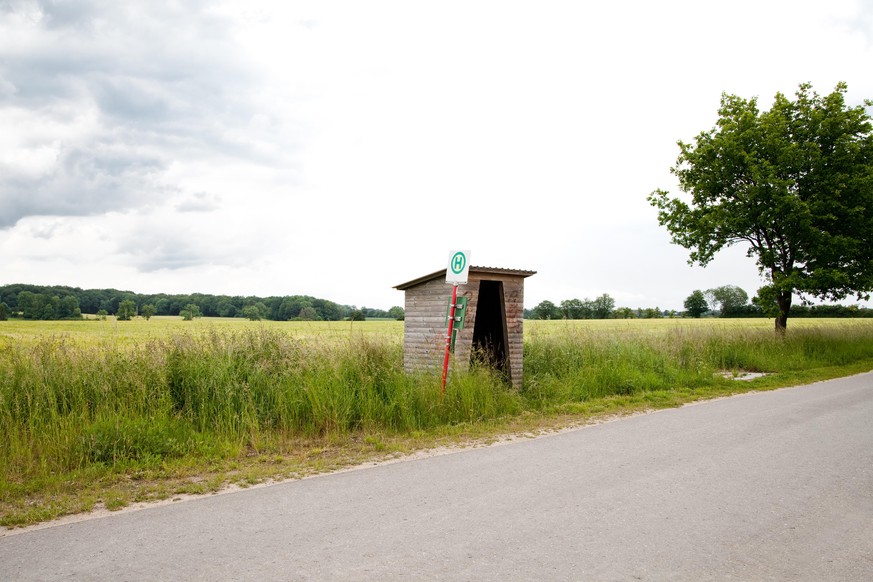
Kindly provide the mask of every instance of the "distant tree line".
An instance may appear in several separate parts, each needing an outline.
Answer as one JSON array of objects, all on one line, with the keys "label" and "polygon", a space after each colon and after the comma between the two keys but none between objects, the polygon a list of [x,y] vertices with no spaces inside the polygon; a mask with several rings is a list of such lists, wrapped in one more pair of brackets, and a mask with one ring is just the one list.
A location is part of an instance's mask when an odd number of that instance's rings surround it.
[{"label": "distant tree line", "polygon": [[[766,293],[769,287],[762,288],[750,303],[748,293],[741,288],[731,285],[727,285],[703,291],[695,290],[685,301],[685,315],[691,317],[705,316],[731,318],[754,318],[773,317],[776,310],[775,299]],[[807,305],[791,305],[789,317],[819,317],[840,318],[873,317],[873,310],[855,305],[846,306],[835,304]]]},{"label": "distant tree line", "polygon": [[650,308],[642,308],[616,307],[615,301],[609,294],[603,294],[593,299],[569,299],[561,301],[558,305],[548,300],[543,301],[532,309],[525,310],[524,314],[526,319],[539,319],[543,320],[564,319],[644,319],[679,316],[677,312],[662,310],[658,307]]},{"label": "distant tree line", "polygon": [[83,316],[77,297],[71,294],[45,293],[37,293],[29,291],[23,291],[7,299],[0,293],[0,318],[5,319],[19,311],[22,318],[40,320],[79,319]]},{"label": "distant tree line", "polygon": [[[560,319],[645,319],[683,317],[715,317],[734,318],[773,317],[774,306],[769,304],[774,300],[760,294],[750,300],[745,290],[732,285],[727,285],[703,291],[695,289],[684,302],[685,311],[662,310],[658,307],[642,308],[616,307],[614,299],[606,293],[592,300],[567,299],[557,304],[547,299],[531,309],[525,309],[524,314],[525,319],[555,320]],[[830,317],[834,318],[873,317],[873,310],[855,305],[792,305],[790,313],[790,317]]]},{"label": "distant tree line", "polygon": [[210,317],[240,317],[281,321],[295,320],[326,321],[377,318],[404,319],[403,308],[395,306],[388,310],[342,305],[323,299],[302,295],[264,297],[197,294],[141,294],[113,289],[83,289],[76,287],[21,284],[0,285],[0,317],[18,316],[27,319],[55,319],[80,318],[83,313],[115,315],[120,319],[127,319],[139,315],[148,318],[152,316],[181,316],[186,319],[203,316]]}]

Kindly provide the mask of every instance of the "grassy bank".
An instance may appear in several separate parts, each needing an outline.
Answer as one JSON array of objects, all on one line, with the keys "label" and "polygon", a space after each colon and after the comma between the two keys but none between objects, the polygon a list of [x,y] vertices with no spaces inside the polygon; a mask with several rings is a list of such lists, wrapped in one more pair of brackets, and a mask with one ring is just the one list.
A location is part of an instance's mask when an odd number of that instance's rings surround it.
[{"label": "grassy bank", "polygon": [[723,323],[684,322],[667,325],[611,327],[604,323],[601,327],[567,325],[541,328],[525,345],[525,395],[528,402],[543,407],[560,407],[566,404],[610,396],[691,388],[700,390],[725,384],[721,373],[761,372],[780,376],[759,384],[782,383],[793,378],[803,378],[809,370],[845,366],[873,359],[873,326],[862,322],[851,322],[846,325],[829,322],[792,329],[784,340],[776,338],[772,329],[741,325],[742,319]]},{"label": "grassy bank", "polygon": [[[94,335],[89,341],[73,334],[4,333],[0,338],[0,433],[5,435],[0,457],[0,525],[26,524],[102,505],[114,508],[139,500],[215,490],[229,482],[247,483],[270,477],[300,476],[392,452],[406,452],[457,438],[484,437],[506,431],[524,431],[599,414],[675,405],[704,397],[835,376],[873,368],[873,325],[833,322],[792,329],[784,341],[776,339],[770,327],[685,323],[624,326],[531,322],[525,344],[524,388],[513,392],[485,368],[451,375],[445,397],[441,396],[438,377],[403,374],[401,344],[392,321],[379,334],[333,331],[322,338],[275,326],[211,325],[126,337]],[[718,372],[759,371],[775,374],[751,383],[733,382]]]}]

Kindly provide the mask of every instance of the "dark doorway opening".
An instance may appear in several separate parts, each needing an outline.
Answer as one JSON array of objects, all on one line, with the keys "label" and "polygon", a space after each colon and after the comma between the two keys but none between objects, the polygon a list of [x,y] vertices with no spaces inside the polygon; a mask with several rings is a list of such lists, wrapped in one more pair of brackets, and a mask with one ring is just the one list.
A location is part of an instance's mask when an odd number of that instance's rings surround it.
[{"label": "dark doorway opening", "polygon": [[483,361],[507,377],[509,373],[506,347],[508,343],[503,284],[501,281],[480,280],[473,335],[471,359]]}]

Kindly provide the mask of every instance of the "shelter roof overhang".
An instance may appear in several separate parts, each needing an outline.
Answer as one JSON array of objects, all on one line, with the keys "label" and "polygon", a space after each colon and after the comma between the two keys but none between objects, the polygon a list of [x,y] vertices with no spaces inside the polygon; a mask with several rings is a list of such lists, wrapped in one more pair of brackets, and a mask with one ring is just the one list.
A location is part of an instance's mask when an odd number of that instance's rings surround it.
[{"label": "shelter roof overhang", "polygon": [[[499,275],[521,277],[525,278],[530,276],[536,274],[536,271],[501,268],[474,266],[470,266],[469,273]],[[405,290],[420,284],[439,278],[445,278],[447,269],[443,269],[398,285],[394,286],[395,289],[401,290]]]}]

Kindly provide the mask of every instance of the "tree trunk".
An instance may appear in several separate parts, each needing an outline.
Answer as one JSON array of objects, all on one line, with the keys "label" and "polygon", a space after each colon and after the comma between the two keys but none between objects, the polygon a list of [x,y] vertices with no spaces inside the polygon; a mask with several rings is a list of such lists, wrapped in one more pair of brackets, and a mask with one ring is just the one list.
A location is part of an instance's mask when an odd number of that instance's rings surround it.
[{"label": "tree trunk", "polygon": [[787,329],[787,322],[792,301],[792,293],[777,293],[777,303],[779,311],[775,319],[775,331],[777,336],[784,337]]}]

